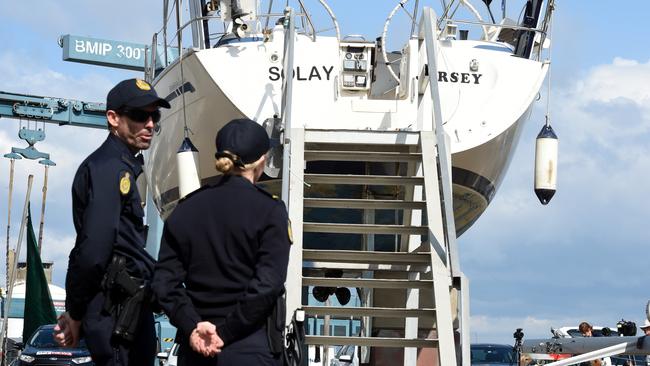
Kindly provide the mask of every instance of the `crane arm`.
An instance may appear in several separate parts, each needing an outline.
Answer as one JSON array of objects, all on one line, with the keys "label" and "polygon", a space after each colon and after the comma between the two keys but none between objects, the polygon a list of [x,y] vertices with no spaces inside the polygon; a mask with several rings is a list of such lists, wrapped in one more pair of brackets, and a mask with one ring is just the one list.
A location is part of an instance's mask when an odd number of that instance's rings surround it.
[{"label": "crane arm", "polygon": [[107,129],[107,124],[105,115],[106,109],[105,103],[96,103],[67,99],[37,96],[4,92],[0,91],[0,117],[5,117],[40,121],[62,125]]}]

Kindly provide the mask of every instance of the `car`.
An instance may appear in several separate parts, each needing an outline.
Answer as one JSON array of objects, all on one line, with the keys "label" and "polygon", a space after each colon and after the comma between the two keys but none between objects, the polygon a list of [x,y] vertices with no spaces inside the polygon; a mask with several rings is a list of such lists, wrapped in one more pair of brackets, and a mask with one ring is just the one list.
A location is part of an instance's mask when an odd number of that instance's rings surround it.
[{"label": "car", "polygon": [[516,358],[516,353],[513,346],[500,344],[473,344],[470,346],[471,358],[471,366],[479,365],[483,366],[500,365],[517,365]]},{"label": "car", "polygon": [[171,349],[167,352],[162,352],[158,353],[157,357],[159,361],[161,366],[177,366],[178,362],[178,353],[179,345],[178,343],[174,343]]},{"label": "car", "polygon": [[17,366],[60,365],[89,366],[94,364],[84,341],[82,339],[77,348],[64,348],[59,346],[54,340],[54,324],[49,325],[44,325],[38,328],[26,344],[24,349],[18,358]]}]

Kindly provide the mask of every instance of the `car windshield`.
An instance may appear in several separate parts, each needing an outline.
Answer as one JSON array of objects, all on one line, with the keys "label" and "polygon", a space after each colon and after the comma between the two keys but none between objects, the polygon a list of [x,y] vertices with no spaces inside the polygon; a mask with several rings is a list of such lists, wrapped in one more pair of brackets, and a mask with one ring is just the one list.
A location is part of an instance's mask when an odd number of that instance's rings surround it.
[{"label": "car windshield", "polygon": [[[61,347],[53,340],[53,328],[45,328],[37,331],[31,339],[29,345],[36,348],[56,348]],[[86,348],[85,343],[82,338],[79,345],[80,348]]]},{"label": "car windshield", "polygon": [[512,347],[506,346],[471,346],[471,364],[500,364],[498,363],[507,364],[515,364],[514,359],[514,354],[512,351]]}]

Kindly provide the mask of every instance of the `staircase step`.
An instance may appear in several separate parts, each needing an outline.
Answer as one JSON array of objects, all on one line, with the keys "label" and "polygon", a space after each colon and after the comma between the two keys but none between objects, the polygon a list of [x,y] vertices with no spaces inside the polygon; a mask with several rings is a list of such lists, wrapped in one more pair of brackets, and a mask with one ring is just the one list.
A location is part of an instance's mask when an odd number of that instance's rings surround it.
[{"label": "staircase step", "polygon": [[424,177],[410,177],[398,176],[376,175],[349,175],[327,174],[304,174],[304,182],[312,184],[337,184],[360,185],[423,185],[424,181]]},{"label": "staircase step", "polygon": [[427,265],[431,263],[430,253],[426,252],[411,253],[391,252],[362,251],[340,250],[323,250],[305,249],[303,252],[303,260],[310,261],[350,263],[377,264],[422,264]]},{"label": "staircase step", "polygon": [[363,224],[350,224],[328,223],[323,223],[305,222],[303,225],[303,231],[306,232],[329,233],[364,234],[379,234],[394,235],[398,234],[405,235],[428,235],[428,227],[424,226],[413,226],[391,225]]},{"label": "staircase step", "polygon": [[417,280],[395,279],[381,279],[359,278],[334,278],[312,277],[303,277],[302,286],[340,287],[347,287],[351,288],[355,287],[366,288],[402,289],[433,289],[433,280]]},{"label": "staircase step", "polygon": [[422,201],[387,200],[361,199],[343,199],[321,198],[306,198],[302,201],[304,202],[304,207],[317,208],[334,208],[357,209],[417,209],[422,210],[426,209],[426,202]]},{"label": "staircase step", "polygon": [[395,308],[360,307],[339,307],[317,306],[303,306],[303,310],[310,315],[324,316],[327,315],[345,317],[365,317],[388,318],[405,318],[409,317],[426,318],[435,318],[435,309],[417,309]]},{"label": "staircase step", "polygon": [[372,337],[346,337],[324,336],[313,336],[305,336],[305,343],[309,345],[324,345],[328,346],[345,345],[368,346],[380,347],[403,348],[411,347],[416,348],[432,348],[438,346],[438,339],[416,339],[394,338]]},{"label": "staircase step", "polygon": [[378,264],[352,263],[330,262],[324,261],[319,261],[315,262],[309,262],[303,266],[303,276],[322,277],[326,270],[339,269],[345,273],[355,277],[360,277],[365,272],[370,271],[376,273],[384,273],[384,272],[409,274],[410,273],[428,273],[432,270],[430,266],[421,264],[414,265]]},{"label": "staircase step", "polygon": [[422,154],[416,153],[381,152],[371,151],[347,151],[305,150],[304,153],[304,159],[307,161],[351,161],[374,162],[417,162],[422,160]]},{"label": "staircase step", "polygon": [[309,142],[305,143],[304,151],[314,150],[315,151],[346,151],[355,153],[358,152],[394,153],[419,153],[419,151],[414,150],[414,146],[410,145],[399,145],[392,144],[388,145],[384,144],[363,144],[357,141],[353,143],[327,143]]},{"label": "staircase step", "polygon": [[419,145],[420,135],[418,131],[380,131],[374,130],[370,131],[366,130],[333,130],[305,129],[305,135],[304,139],[305,143],[320,143],[343,144],[350,144],[358,146],[376,145],[411,146],[415,146]]}]

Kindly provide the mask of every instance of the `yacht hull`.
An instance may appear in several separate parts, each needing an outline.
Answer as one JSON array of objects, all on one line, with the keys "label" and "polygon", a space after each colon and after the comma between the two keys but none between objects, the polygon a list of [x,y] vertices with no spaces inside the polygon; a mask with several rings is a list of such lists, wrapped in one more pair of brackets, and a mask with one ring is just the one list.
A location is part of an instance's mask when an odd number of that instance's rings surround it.
[{"label": "yacht hull", "polygon": [[[546,73],[546,66],[539,62],[513,57],[510,50],[502,46],[489,48],[483,43],[471,41],[441,42],[438,80],[445,131],[450,137],[454,207],[457,233],[461,234],[471,226],[490,204],[506,172],[524,123],[529,117],[533,103]],[[172,108],[164,113],[148,155],[149,161],[147,167],[150,187],[155,203],[164,219],[172,211],[179,197],[175,154],[184,136],[185,127],[189,128],[191,140],[200,152],[199,168],[201,183],[207,184],[218,176],[214,168],[215,134],[230,119],[246,117],[263,124],[265,120],[280,115],[282,78],[284,74],[277,56],[282,54],[281,36],[274,41],[252,40],[189,53],[166,69],[154,82],[157,91],[170,101]],[[418,78],[414,76],[390,94],[393,99],[382,99],[341,92],[339,76],[339,46],[335,39],[323,37],[317,43],[299,35],[296,41],[296,67],[293,72],[294,82],[293,123],[307,128],[334,129],[421,129],[414,117],[421,113],[430,113],[431,109],[417,107],[428,98],[428,91],[418,92]],[[405,64],[410,74],[418,75],[417,43],[412,40],[402,53],[410,56]],[[475,73],[466,69],[469,63],[478,60],[480,67]],[[272,189],[277,186],[277,181],[268,185]]]}]

